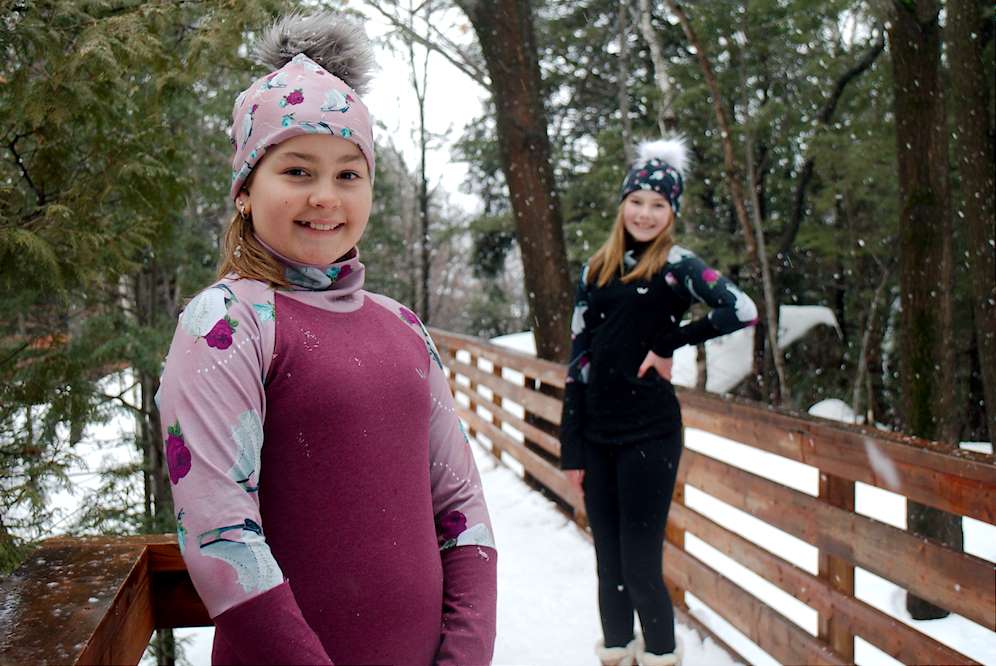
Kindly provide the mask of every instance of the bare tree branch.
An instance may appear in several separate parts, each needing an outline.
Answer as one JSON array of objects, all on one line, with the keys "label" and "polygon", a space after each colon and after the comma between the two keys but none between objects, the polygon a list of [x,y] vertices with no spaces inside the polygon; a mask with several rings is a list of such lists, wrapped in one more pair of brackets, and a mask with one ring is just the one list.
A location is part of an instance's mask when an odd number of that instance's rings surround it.
[{"label": "bare tree branch", "polygon": [[365,0],[366,4],[384,17],[398,30],[427,49],[436,52],[471,79],[490,89],[490,79],[485,70],[475,63],[456,45],[433,26],[428,27],[434,33],[436,38],[432,39],[417,32],[402,19],[383,8],[384,3],[373,0]]}]

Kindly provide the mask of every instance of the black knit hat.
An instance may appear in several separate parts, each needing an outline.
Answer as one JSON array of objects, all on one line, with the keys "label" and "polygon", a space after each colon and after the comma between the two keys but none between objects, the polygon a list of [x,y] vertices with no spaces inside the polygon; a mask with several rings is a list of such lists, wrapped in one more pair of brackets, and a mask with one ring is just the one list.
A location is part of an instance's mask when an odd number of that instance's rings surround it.
[{"label": "black knit hat", "polygon": [[687,152],[684,136],[673,136],[655,141],[642,143],[639,148],[639,156],[632,166],[623,182],[620,192],[620,201],[624,200],[631,192],[639,190],[657,192],[668,200],[676,215],[680,210],[680,197],[683,191],[683,173],[687,163]]}]

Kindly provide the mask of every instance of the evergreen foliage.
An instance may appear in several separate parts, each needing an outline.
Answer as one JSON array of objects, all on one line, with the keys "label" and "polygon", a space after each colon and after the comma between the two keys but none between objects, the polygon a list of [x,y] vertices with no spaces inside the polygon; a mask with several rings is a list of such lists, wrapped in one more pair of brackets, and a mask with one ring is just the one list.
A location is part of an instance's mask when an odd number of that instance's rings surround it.
[{"label": "evergreen foliage", "polygon": [[[137,0],[6,0],[0,4],[0,208],[0,302],[8,314],[0,329],[0,560],[9,568],[24,545],[57,518],[47,500],[54,491],[73,485],[65,472],[88,428],[124,410],[146,424],[144,440],[135,442],[145,454],[141,470],[148,481],[161,472],[148,452],[161,446],[152,401],[163,356],[174,327],[177,305],[209,281],[217,260],[216,241],[225,214],[229,147],[225,132],[235,94],[250,82],[254,71],[240,50],[248,32],[288,6],[279,0],[165,3]],[[85,516],[61,516],[60,529],[83,527],[103,531],[170,530],[172,514],[150,508],[168,504],[168,496],[136,496],[133,469],[115,470],[107,480],[127,502],[115,503],[115,494],[87,505]],[[108,396],[105,376],[126,370],[136,389]]]}]

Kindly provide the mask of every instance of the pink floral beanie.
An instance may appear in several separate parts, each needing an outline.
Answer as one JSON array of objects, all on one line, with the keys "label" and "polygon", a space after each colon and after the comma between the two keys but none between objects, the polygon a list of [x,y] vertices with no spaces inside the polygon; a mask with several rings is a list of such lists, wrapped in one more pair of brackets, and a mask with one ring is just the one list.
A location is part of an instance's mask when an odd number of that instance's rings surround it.
[{"label": "pink floral beanie", "polygon": [[257,60],[271,68],[271,72],[257,80],[237,97],[233,111],[233,121],[229,133],[235,152],[232,163],[231,199],[235,199],[259,161],[269,148],[298,135],[312,133],[336,136],[355,143],[365,157],[373,179],[375,160],[371,117],[360,96],[369,80],[374,63],[371,49],[362,28],[327,13],[320,13],[311,16],[291,15],[278,21],[260,41],[255,50]]}]

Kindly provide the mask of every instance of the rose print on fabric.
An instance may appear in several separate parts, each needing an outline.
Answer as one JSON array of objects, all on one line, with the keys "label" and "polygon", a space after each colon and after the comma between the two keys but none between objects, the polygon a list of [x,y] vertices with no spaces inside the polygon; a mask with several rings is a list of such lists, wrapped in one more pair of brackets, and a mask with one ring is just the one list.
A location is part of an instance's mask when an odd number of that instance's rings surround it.
[{"label": "rose print on fabric", "polygon": [[258,489],[260,464],[263,441],[263,430],[261,416],[254,410],[249,410],[239,415],[236,423],[231,430],[233,440],[236,446],[236,458],[233,467],[228,471],[228,475],[248,493],[255,493]]},{"label": "rose print on fabric", "polygon": [[238,324],[238,322],[226,316],[218,321],[208,334],[204,336],[208,346],[222,350],[226,349],[231,346],[235,329]]},{"label": "rose print on fabric", "polygon": [[252,519],[246,518],[242,524],[220,527],[203,533],[198,536],[198,544],[202,555],[222,560],[234,568],[238,577],[238,582],[245,592],[265,591],[282,583],[283,577],[263,537],[262,528]]},{"label": "rose print on fabric", "polygon": [[175,485],[188,474],[191,468],[191,454],[184,440],[178,420],[167,429],[167,438],[165,443],[167,464],[171,483]]},{"label": "rose print on fabric", "polygon": [[209,347],[221,350],[227,349],[231,346],[238,322],[227,314],[228,310],[238,299],[227,285],[217,285],[198,294],[190,303],[181,315],[180,324],[182,329],[199,340],[205,338]]},{"label": "rose print on fabric", "polygon": [[297,105],[303,103],[304,101],[303,89],[295,89],[295,90],[284,96],[278,104],[282,108],[283,108],[289,105]]},{"label": "rose print on fabric", "polygon": [[353,131],[349,128],[347,127],[343,127],[340,131],[340,135],[344,138],[348,139],[349,138],[353,135]]},{"label": "rose print on fabric", "polygon": [[701,276],[703,280],[707,284],[712,288],[718,282],[720,277],[720,273],[713,268],[707,267],[702,271]]},{"label": "rose print on fabric", "polygon": [[332,266],[326,270],[326,274],[333,284],[339,280],[343,279],[351,274],[353,268],[348,264],[340,266]]},{"label": "rose print on fabric", "polygon": [[445,541],[457,538],[467,528],[465,515],[458,511],[452,511],[444,515],[440,520],[440,534]]},{"label": "rose print on fabric", "polygon": [[669,271],[665,275],[665,281],[669,286],[673,287],[679,284],[678,280],[673,273]]}]

